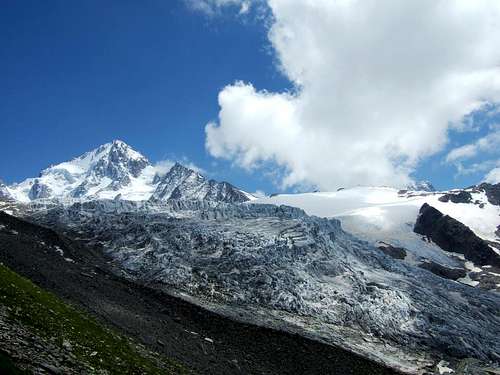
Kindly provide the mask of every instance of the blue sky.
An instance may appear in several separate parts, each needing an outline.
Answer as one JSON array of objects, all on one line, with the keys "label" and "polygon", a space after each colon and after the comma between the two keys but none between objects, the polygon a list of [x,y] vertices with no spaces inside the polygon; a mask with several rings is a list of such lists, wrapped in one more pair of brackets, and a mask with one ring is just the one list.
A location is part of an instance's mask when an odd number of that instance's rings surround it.
[{"label": "blue sky", "polygon": [[[113,139],[122,139],[153,161],[186,158],[209,173],[211,177],[227,180],[249,191],[263,190],[269,193],[280,189],[295,190],[294,186],[276,187],[276,171],[283,171],[287,164],[277,165],[262,157],[260,168],[249,171],[236,162],[237,155],[227,160],[215,157],[205,149],[205,125],[210,121],[218,121],[219,105],[216,98],[223,88],[239,80],[252,83],[254,89],[283,93],[295,86],[278,68],[275,51],[267,36],[268,29],[261,20],[253,16],[240,16],[232,9],[213,15],[198,11],[184,1],[147,0],[143,1],[17,1],[4,1],[0,15],[0,128],[0,178],[9,183],[35,176],[45,167],[71,158]],[[413,175],[419,179],[429,179],[439,188],[468,185],[479,181],[487,170],[458,176],[454,166],[442,162],[449,148],[471,142],[488,133],[488,125],[498,121],[498,116],[489,117],[476,132],[451,132],[449,146],[420,163]],[[492,155],[475,155],[478,162],[489,160]]]}]

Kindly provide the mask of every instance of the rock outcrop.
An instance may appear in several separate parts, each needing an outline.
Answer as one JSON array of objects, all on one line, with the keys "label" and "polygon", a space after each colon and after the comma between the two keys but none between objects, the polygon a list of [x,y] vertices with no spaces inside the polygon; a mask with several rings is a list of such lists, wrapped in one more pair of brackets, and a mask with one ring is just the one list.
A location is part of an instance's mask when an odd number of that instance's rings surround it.
[{"label": "rock outcrop", "polygon": [[500,266],[500,257],[488,244],[488,243],[477,236],[466,226],[448,215],[443,215],[440,211],[426,203],[421,207],[414,229],[416,233],[427,236],[430,239],[445,251],[463,254],[465,258],[479,265],[487,265]]}]

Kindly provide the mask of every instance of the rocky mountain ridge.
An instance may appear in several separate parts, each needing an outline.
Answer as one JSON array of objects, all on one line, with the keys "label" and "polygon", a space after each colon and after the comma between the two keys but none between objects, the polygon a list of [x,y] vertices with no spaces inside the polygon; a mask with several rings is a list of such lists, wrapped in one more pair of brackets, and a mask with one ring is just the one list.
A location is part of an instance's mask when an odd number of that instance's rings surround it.
[{"label": "rocky mountain ridge", "polygon": [[179,199],[233,202],[245,202],[253,197],[249,194],[244,192],[225,182],[220,183],[214,180],[208,180],[196,171],[185,167],[177,163],[166,173],[162,173],[141,154],[122,141],[114,140],[69,161],[54,165],[42,171],[38,178],[29,178],[18,184],[14,184],[10,186],[0,185],[0,196],[10,197],[22,202],[26,202],[44,199],[55,199],[65,201],[103,199],[122,199],[138,201],[151,199],[158,200]]}]

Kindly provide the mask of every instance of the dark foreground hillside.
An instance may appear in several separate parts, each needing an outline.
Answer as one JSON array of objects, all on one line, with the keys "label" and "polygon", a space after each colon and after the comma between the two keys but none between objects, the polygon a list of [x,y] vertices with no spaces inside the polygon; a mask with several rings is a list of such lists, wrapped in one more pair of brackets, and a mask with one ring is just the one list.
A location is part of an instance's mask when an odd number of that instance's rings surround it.
[{"label": "dark foreground hillside", "polygon": [[40,373],[71,374],[94,373],[122,374],[126,373],[141,374],[186,374],[190,372],[176,363],[147,350],[142,346],[111,330],[104,327],[86,314],[65,303],[51,293],[44,291],[25,278],[0,265],[0,336],[1,340],[0,365],[0,373]]},{"label": "dark foreground hillside", "polygon": [[[143,344],[146,348],[137,354],[146,361],[174,372],[184,372],[183,366],[196,373],[217,374],[393,374],[393,371],[344,350],[295,335],[233,321],[156,290],[127,281],[112,272],[112,265],[100,252],[87,248],[52,231],[23,221],[0,212],[0,261],[11,270],[31,280],[37,285],[92,315],[102,324]],[[9,357],[13,357],[14,364],[21,353],[6,356],[4,347],[8,347],[10,343],[3,341],[0,345],[2,363],[9,367]],[[23,350],[36,350],[36,342],[28,342]],[[54,342],[55,354],[65,342]],[[147,353],[147,350],[159,353],[162,358]],[[4,267],[6,275],[16,276]],[[6,309],[6,304],[0,300],[0,307]],[[5,333],[0,325],[0,334]],[[89,358],[98,357],[97,353]]]}]

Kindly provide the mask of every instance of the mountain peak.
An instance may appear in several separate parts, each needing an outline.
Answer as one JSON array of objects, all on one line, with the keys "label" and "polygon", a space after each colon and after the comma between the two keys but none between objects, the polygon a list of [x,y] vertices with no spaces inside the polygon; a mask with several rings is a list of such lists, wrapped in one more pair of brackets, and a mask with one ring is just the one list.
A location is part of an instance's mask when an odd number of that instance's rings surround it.
[{"label": "mountain peak", "polygon": [[150,198],[162,200],[175,199],[188,199],[233,202],[242,202],[248,200],[247,195],[229,184],[206,180],[200,173],[177,162],[171,168],[164,176],[157,175],[156,170],[145,157],[122,140],[115,139],[69,161],[54,165],[42,171],[38,178],[29,178],[19,184],[3,189],[5,194],[12,192],[14,199],[27,202],[31,200],[53,198],[57,199],[66,198],[93,199],[113,199],[117,197],[128,200],[146,200]]},{"label": "mountain peak", "polygon": [[236,203],[248,201],[249,199],[248,195],[227,182],[218,182],[214,180],[208,180],[196,171],[176,162],[170,170],[161,180],[155,190],[151,198],[153,200],[198,200],[214,202]]},{"label": "mountain peak", "polygon": [[412,183],[407,186],[407,189],[417,191],[422,191],[433,192],[436,190],[435,189],[431,182],[424,180],[420,181],[417,181]]},{"label": "mountain peak", "polygon": [[172,172],[173,171],[188,171],[193,172],[195,171],[183,165],[178,162],[175,162],[168,173]]},{"label": "mountain peak", "polygon": [[97,148],[81,156],[83,157],[89,154],[92,154],[94,159],[97,159],[109,156],[110,157],[119,157],[127,159],[136,160],[142,160],[147,161],[147,158],[126,143],[120,140],[113,140],[113,141],[100,146]]}]

